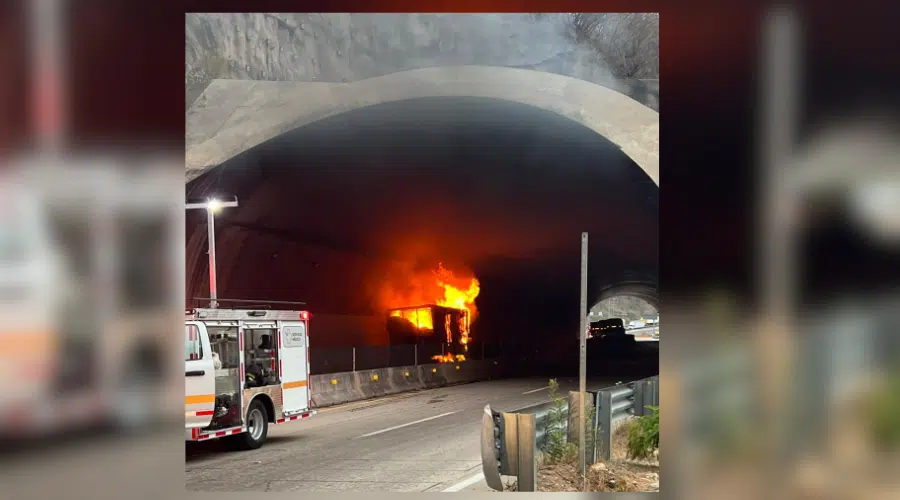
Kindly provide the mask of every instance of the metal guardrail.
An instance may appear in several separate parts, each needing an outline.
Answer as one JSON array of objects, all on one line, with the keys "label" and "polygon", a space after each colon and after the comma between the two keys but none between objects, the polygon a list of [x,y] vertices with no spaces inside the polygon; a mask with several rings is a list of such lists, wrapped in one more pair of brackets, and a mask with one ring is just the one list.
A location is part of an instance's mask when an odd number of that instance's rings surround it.
[{"label": "metal guardrail", "polygon": [[[526,407],[510,412],[496,412],[486,405],[483,420],[481,447],[484,476],[488,485],[498,491],[503,491],[501,475],[516,476],[520,492],[537,491],[536,465],[538,456],[546,449],[548,435],[553,430],[553,411],[562,411],[565,415],[566,428],[556,430],[566,433],[571,443],[573,433],[568,432],[568,425],[574,420],[569,409],[577,400],[578,392],[570,392],[568,399],[559,410],[552,401]],[[659,406],[659,378],[656,376],[596,391],[587,391],[588,404],[594,404],[593,429],[594,443],[589,442],[589,457],[592,462],[611,459],[611,442],[615,424],[631,416],[642,416],[651,414],[648,406]]]},{"label": "metal guardrail", "polygon": [[[554,403],[552,401],[534,405],[509,412],[511,414],[530,414],[535,416],[535,444],[538,450],[545,449],[547,436],[551,419],[551,413],[554,409]],[[568,401],[564,408],[564,412],[568,412]]]}]

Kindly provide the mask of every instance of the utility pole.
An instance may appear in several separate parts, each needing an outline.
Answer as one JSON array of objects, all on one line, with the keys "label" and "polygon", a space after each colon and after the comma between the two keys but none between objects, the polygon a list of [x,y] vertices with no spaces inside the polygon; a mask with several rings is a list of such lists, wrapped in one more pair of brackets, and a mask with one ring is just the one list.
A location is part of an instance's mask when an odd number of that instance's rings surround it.
[{"label": "utility pole", "polygon": [[760,334],[759,352],[770,366],[763,378],[763,386],[768,404],[764,409],[767,433],[771,438],[767,448],[776,478],[784,469],[780,460],[784,433],[783,402],[790,400],[783,381],[789,378],[795,352],[792,325],[796,296],[796,219],[799,215],[801,193],[788,181],[795,170],[789,167],[794,152],[800,114],[798,94],[802,88],[801,74],[802,38],[800,19],[795,11],[788,9],[779,9],[769,13],[763,36],[764,46],[762,102],[760,123],[763,193],[760,234],[761,248],[762,303],[764,320]]},{"label": "utility pole", "polygon": [[215,309],[218,305],[217,299],[216,276],[215,230],[214,227],[214,214],[225,207],[238,207],[238,202],[236,197],[234,201],[224,202],[214,199],[210,199],[206,202],[202,203],[190,203],[186,204],[186,209],[203,209],[207,210],[208,242],[209,274],[210,298],[210,308]]},{"label": "utility pole", "polygon": [[583,232],[581,236],[581,262],[580,305],[580,349],[579,372],[579,403],[580,407],[578,415],[579,459],[580,471],[582,475],[582,491],[586,490],[586,446],[585,423],[586,377],[586,349],[587,331],[589,326],[587,314],[587,272],[588,250],[588,232]]}]

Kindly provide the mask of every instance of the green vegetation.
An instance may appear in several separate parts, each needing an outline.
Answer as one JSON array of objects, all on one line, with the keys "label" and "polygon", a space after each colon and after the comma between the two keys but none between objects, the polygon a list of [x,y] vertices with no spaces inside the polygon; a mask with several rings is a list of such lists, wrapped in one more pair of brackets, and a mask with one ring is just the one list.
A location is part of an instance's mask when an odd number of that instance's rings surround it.
[{"label": "green vegetation", "polygon": [[[542,450],[546,456],[545,464],[554,464],[575,462],[578,458],[578,443],[569,443],[567,438],[569,411],[567,397],[559,393],[559,386],[556,379],[550,379],[549,384],[549,391],[553,406],[549,412],[547,426],[547,439]],[[596,433],[593,428],[594,414],[593,406],[587,405],[585,419],[586,441],[589,447]]]},{"label": "green vegetation", "polygon": [[646,406],[653,411],[651,415],[638,417],[635,423],[631,425],[628,431],[628,457],[634,459],[645,459],[650,457],[655,450],[659,448],[659,407]]},{"label": "green vegetation", "polygon": [[872,438],[877,447],[885,451],[895,451],[900,449],[900,370],[895,370],[888,380],[883,390],[876,392],[871,403],[870,412]]}]

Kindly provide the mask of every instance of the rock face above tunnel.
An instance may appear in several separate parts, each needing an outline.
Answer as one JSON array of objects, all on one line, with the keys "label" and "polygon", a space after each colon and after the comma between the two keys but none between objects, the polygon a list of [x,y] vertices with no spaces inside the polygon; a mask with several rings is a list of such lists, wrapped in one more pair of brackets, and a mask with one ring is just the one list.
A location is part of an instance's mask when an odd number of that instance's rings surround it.
[{"label": "rock face above tunnel", "polygon": [[564,75],[612,88],[655,110],[659,101],[658,80],[616,79],[597,54],[574,41],[559,17],[544,16],[539,19],[527,14],[241,14],[187,14],[186,19],[186,100],[189,107],[212,79],[346,83],[408,70],[444,66],[480,65],[527,69]]}]

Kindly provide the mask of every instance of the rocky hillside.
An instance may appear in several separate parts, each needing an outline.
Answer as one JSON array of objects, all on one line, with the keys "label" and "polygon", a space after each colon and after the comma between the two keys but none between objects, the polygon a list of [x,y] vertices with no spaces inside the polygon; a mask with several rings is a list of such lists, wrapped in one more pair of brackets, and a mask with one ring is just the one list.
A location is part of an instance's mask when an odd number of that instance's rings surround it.
[{"label": "rocky hillside", "polygon": [[658,98],[658,15],[650,14],[346,14],[187,14],[186,19],[186,84],[188,105],[212,78],[224,78],[262,80],[347,82],[415,68],[460,65],[491,65],[540,70],[567,75],[612,87],[656,109]]},{"label": "rocky hillside", "polygon": [[624,318],[628,320],[636,320],[642,317],[653,316],[658,314],[657,310],[643,299],[627,296],[617,296],[604,300],[591,309],[594,312],[603,312],[603,318]]}]

